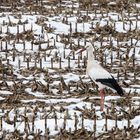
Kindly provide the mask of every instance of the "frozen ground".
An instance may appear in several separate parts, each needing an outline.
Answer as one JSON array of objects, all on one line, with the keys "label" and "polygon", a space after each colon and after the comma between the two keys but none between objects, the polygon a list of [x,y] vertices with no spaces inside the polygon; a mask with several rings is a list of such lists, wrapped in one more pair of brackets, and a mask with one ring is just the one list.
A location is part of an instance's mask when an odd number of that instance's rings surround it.
[{"label": "frozen ground", "polygon": [[[0,131],[0,136],[4,139],[69,139],[117,139],[140,139],[140,49],[140,14],[139,12],[140,4],[123,0],[114,2],[113,0],[107,1],[77,1],[75,0],[71,1],[63,0],[59,2],[54,0],[44,1],[30,1],[24,0],[16,1],[15,3],[10,1],[6,3],[1,1],[0,6]],[[86,52],[79,55],[76,54],[79,49],[91,45],[94,47],[94,53],[96,60],[100,62],[102,66],[106,68],[118,81],[125,93],[125,97],[120,97],[115,93],[107,89],[105,101],[105,112],[100,112],[100,99],[96,85],[90,79],[86,74],[86,64],[87,56]]]}]

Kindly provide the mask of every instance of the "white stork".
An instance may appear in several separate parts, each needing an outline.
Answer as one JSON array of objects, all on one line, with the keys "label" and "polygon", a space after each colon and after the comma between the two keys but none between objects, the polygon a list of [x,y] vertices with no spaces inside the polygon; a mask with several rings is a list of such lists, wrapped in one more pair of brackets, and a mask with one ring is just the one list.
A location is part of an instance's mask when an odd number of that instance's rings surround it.
[{"label": "white stork", "polygon": [[122,89],[112,75],[101,66],[98,64],[96,60],[94,60],[93,52],[93,48],[94,47],[90,46],[89,47],[81,49],[78,53],[80,53],[84,51],[85,50],[87,50],[88,56],[87,64],[87,68],[86,70],[87,74],[98,86],[100,92],[99,93],[100,97],[101,95],[101,101],[100,105],[101,107],[101,111],[104,111],[104,103],[105,93],[104,88],[107,88],[105,87],[112,89],[112,90],[117,92],[120,96],[124,95],[123,91]]}]

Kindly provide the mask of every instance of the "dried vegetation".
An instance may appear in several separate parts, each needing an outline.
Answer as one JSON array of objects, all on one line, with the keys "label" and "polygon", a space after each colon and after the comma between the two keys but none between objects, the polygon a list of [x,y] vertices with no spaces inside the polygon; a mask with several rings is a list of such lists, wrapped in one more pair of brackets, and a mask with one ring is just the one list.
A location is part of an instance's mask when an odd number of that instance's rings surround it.
[{"label": "dried vegetation", "polygon": [[[91,140],[118,140],[126,139],[130,140],[140,138],[140,125],[135,127],[132,120],[140,115],[140,95],[138,90],[140,83],[140,50],[139,48],[140,44],[139,40],[140,32],[140,15],[139,11],[138,0],[78,0],[69,1],[59,0],[0,0],[0,17],[3,21],[0,25],[0,97],[2,98],[0,101],[0,138],[5,140],[14,139],[24,139],[45,140],[49,139],[64,140],[80,140],[84,139]],[[99,109],[100,101],[98,97],[96,86],[89,78],[85,77],[87,56],[78,56],[74,53],[79,49],[89,45],[93,45],[94,49],[95,58],[109,71],[114,74],[119,82],[123,81],[121,85],[125,90],[126,97],[114,99],[109,99],[105,101],[106,109],[105,113],[99,114]],[[67,26],[69,30],[66,32],[58,32],[55,26],[52,26],[49,20],[54,17],[53,21],[64,23],[60,26]],[[71,80],[67,81],[67,74],[72,75],[72,74],[79,75],[79,80]],[[39,130],[36,125],[39,119],[44,130]],[[86,124],[87,119],[91,121],[93,125],[89,130]],[[64,49],[62,53],[58,51],[59,43],[64,45]],[[120,122],[124,120],[128,123],[123,127],[119,126]],[[107,90],[107,95],[115,96],[110,90]],[[30,16],[35,17],[35,22],[31,23]],[[69,19],[76,17],[75,23]],[[87,32],[86,25],[90,25],[90,28]],[[78,106],[79,102],[83,102],[83,106]],[[57,132],[52,135],[52,128]],[[103,25],[99,23],[103,21],[107,23]],[[114,125],[110,125],[110,121],[114,121]],[[68,127],[71,122],[73,129]],[[11,130],[6,129],[5,126],[12,128]],[[50,121],[52,121],[51,131],[50,129]],[[72,109],[74,115],[71,111],[71,106],[75,106]],[[2,19],[8,16],[8,20]],[[21,124],[24,131],[20,129]],[[63,122],[59,127],[60,121]],[[102,130],[98,129],[102,126]],[[15,20],[12,20],[12,15]],[[38,28],[41,29],[39,33]],[[72,65],[74,61],[75,66]],[[12,29],[16,31],[14,33]],[[5,91],[8,91],[8,95]],[[116,29],[121,29],[121,31]]]}]

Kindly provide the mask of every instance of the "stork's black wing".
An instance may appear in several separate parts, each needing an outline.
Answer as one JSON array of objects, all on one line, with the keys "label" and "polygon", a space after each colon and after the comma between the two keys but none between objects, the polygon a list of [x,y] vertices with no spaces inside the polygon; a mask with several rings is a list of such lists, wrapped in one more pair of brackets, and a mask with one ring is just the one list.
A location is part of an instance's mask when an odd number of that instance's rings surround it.
[{"label": "stork's black wing", "polygon": [[100,83],[109,87],[117,91],[117,92],[120,96],[124,95],[122,88],[121,88],[117,82],[113,77],[112,75],[112,78],[104,79],[98,79],[94,80],[97,82],[101,82]]}]

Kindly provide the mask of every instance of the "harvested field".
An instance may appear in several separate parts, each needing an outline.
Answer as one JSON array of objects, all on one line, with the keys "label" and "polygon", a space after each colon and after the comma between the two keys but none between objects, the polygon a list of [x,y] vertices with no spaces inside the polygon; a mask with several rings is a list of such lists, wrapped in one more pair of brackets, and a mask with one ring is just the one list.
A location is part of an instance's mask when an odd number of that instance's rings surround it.
[{"label": "harvested field", "polygon": [[[5,140],[96,140],[140,140],[140,11],[140,0],[55,0],[0,0],[0,139]],[[85,52],[77,54],[80,49],[91,45],[94,49],[94,58],[108,71],[112,74],[124,90],[125,96],[121,97],[114,93],[110,89],[106,89],[105,106],[105,112],[100,111],[100,97],[98,94],[98,87],[86,74],[87,58],[88,54]]]}]

